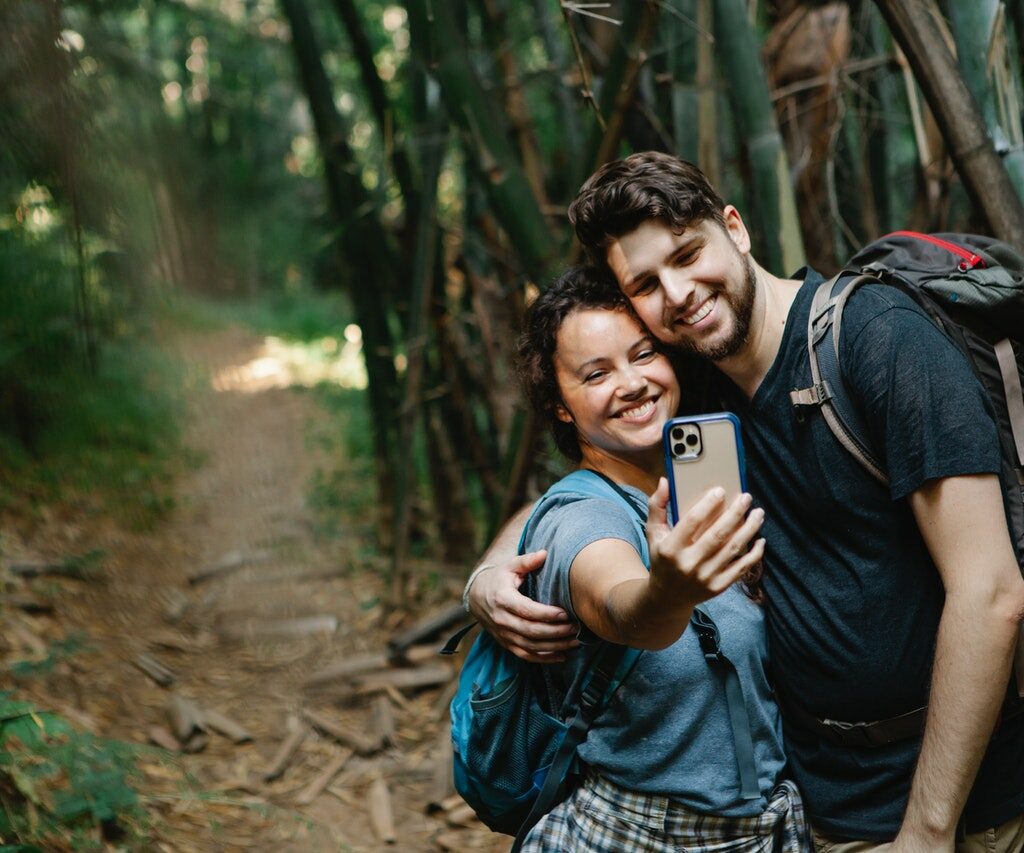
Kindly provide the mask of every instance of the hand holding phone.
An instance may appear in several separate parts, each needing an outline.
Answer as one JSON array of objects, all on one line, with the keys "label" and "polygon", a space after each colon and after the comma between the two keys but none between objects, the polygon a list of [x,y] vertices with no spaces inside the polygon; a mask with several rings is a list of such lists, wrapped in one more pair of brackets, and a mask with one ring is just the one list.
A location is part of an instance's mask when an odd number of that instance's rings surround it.
[{"label": "hand holding phone", "polygon": [[[719,594],[753,567],[763,557],[764,539],[752,543],[763,522],[763,512],[759,509],[750,514],[751,498],[745,491],[745,476],[738,418],[729,413],[671,419],[663,429],[669,488],[663,482],[651,498],[648,525],[652,579],[668,595],[677,596],[695,604]],[[666,504],[670,505],[672,522],[666,515]]]},{"label": "hand holding phone", "polygon": [[745,575],[764,557],[764,539],[755,539],[763,521],[763,511],[759,509],[749,513],[750,496],[743,493],[727,503],[723,489],[716,487],[705,493],[683,516],[679,523],[672,525],[667,518],[668,482],[663,478],[649,501],[647,535],[651,559],[651,581],[659,601],[683,604],[691,607],[719,594]]}]

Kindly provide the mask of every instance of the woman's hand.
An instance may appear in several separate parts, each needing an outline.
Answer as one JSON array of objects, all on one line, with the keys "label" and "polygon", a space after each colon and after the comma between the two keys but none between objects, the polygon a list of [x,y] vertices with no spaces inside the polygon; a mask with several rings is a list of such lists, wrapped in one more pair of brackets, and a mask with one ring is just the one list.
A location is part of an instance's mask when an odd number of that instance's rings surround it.
[{"label": "woman's hand", "polygon": [[662,477],[649,502],[647,536],[651,557],[651,585],[656,595],[696,605],[721,593],[755,566],[763,558],[765,539],[759,539],[750,547],[764,520],[764,511],[758,508],[747,514],[751,504],[750,494],[740,495],[726,507],[724,489],[711,489],[672,527],[667,520],[668,484]]},{"label": "woman's hand", "polygon": [[517,557],[480,573],[471,586],[468,599],[471,613],[480,621],[482,625],[504,648],[525,661],[543,663],[557,662],[565,659],[564,651],[578,645],[576,638],[577,630],[561,608],[536,602],[518,591],[527,574],[542,567],[547,553],[542,550]]}]

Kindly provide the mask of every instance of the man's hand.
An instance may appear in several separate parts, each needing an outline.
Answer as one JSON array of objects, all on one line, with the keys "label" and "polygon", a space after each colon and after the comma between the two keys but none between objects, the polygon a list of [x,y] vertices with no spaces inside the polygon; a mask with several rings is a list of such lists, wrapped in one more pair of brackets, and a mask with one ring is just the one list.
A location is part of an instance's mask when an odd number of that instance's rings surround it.
[{"label": "man's hand", "polygon": [[520,556],[480,573],[471,586],[469,596],[470,611],[502,646],[526,662],[548,663],[565,660],[565,650],[578,646],[576,638],[577,630],[561,608],[536,602],[518,591],[526,575],[542,567],[547,553],[542,550]]}]

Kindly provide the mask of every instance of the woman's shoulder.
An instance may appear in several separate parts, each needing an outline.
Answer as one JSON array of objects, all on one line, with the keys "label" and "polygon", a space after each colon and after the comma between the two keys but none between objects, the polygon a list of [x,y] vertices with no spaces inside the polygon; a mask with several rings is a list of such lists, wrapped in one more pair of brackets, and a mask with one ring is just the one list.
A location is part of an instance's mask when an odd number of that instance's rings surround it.
[{"label": "woman's shoulder", "polygon": [[[618,538],[636,544],[643,538],[642,523],[635,510],[628,505],[625,499],[609,489],[596,486],[588,476],[589,472],[576,471],[557,482],[540,498],[526,526],[525,539],[526,550],[549,549],[557,542],[565,545],[573,542],[594,541],[601,538]],[[634,499],[638,504],[640,492],[636,492]]]}]

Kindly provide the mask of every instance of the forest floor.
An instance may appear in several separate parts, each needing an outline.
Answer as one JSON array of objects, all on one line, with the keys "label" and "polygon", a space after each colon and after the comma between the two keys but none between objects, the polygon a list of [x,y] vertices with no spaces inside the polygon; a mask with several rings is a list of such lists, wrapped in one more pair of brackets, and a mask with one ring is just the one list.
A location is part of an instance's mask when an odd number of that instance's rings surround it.
[{"label": "forest floor", "polygon": [[[449,796],[446,721],[453,671],[419,645],[401,670],[382,660],[388,639],[429,612],[457,602],[458,573],[420,561],[416,575],[430,578],[407,610],[388,610],[382,570],[386,564],[372,544],[372,486],[367,460],[351,458],[337,438],[338,422],[309,389],[290,387],[288,368],[268,352],[268,339],[240,327],[188,328],[179,326],[161,333],[167,347],[188,369],[185,445],[200,462],[182,466],[173,489],[174,508],[150,530],[138,531],[114,516],[82,511],[72,500],[3,519],[4,636],[0,648],[7,672],[13,661],[41,662],[13,680],[14,695],[99,736],[137,744],[133,784],[143,810],[117,845],[108,848],[96,830],[96,848],[170,851],[505,850],[510,839],[491,834],[452,799],[428,815],[428,805]],[[174,696],[224,715],[246,729],[252,740],[236,743],[203,718],[205,732],[172,734]],[[98,569],[72,578],[46,573],[29,580],[14,569],[92,553]],[[350,672],[311,689],[309,676],[342,662]],[[170,683],[162,687],[137,664],[165,666]],[[394,840],[387,839],[388,808],[394,823]],[[403,685],[401,673],[428,686]]]}]

